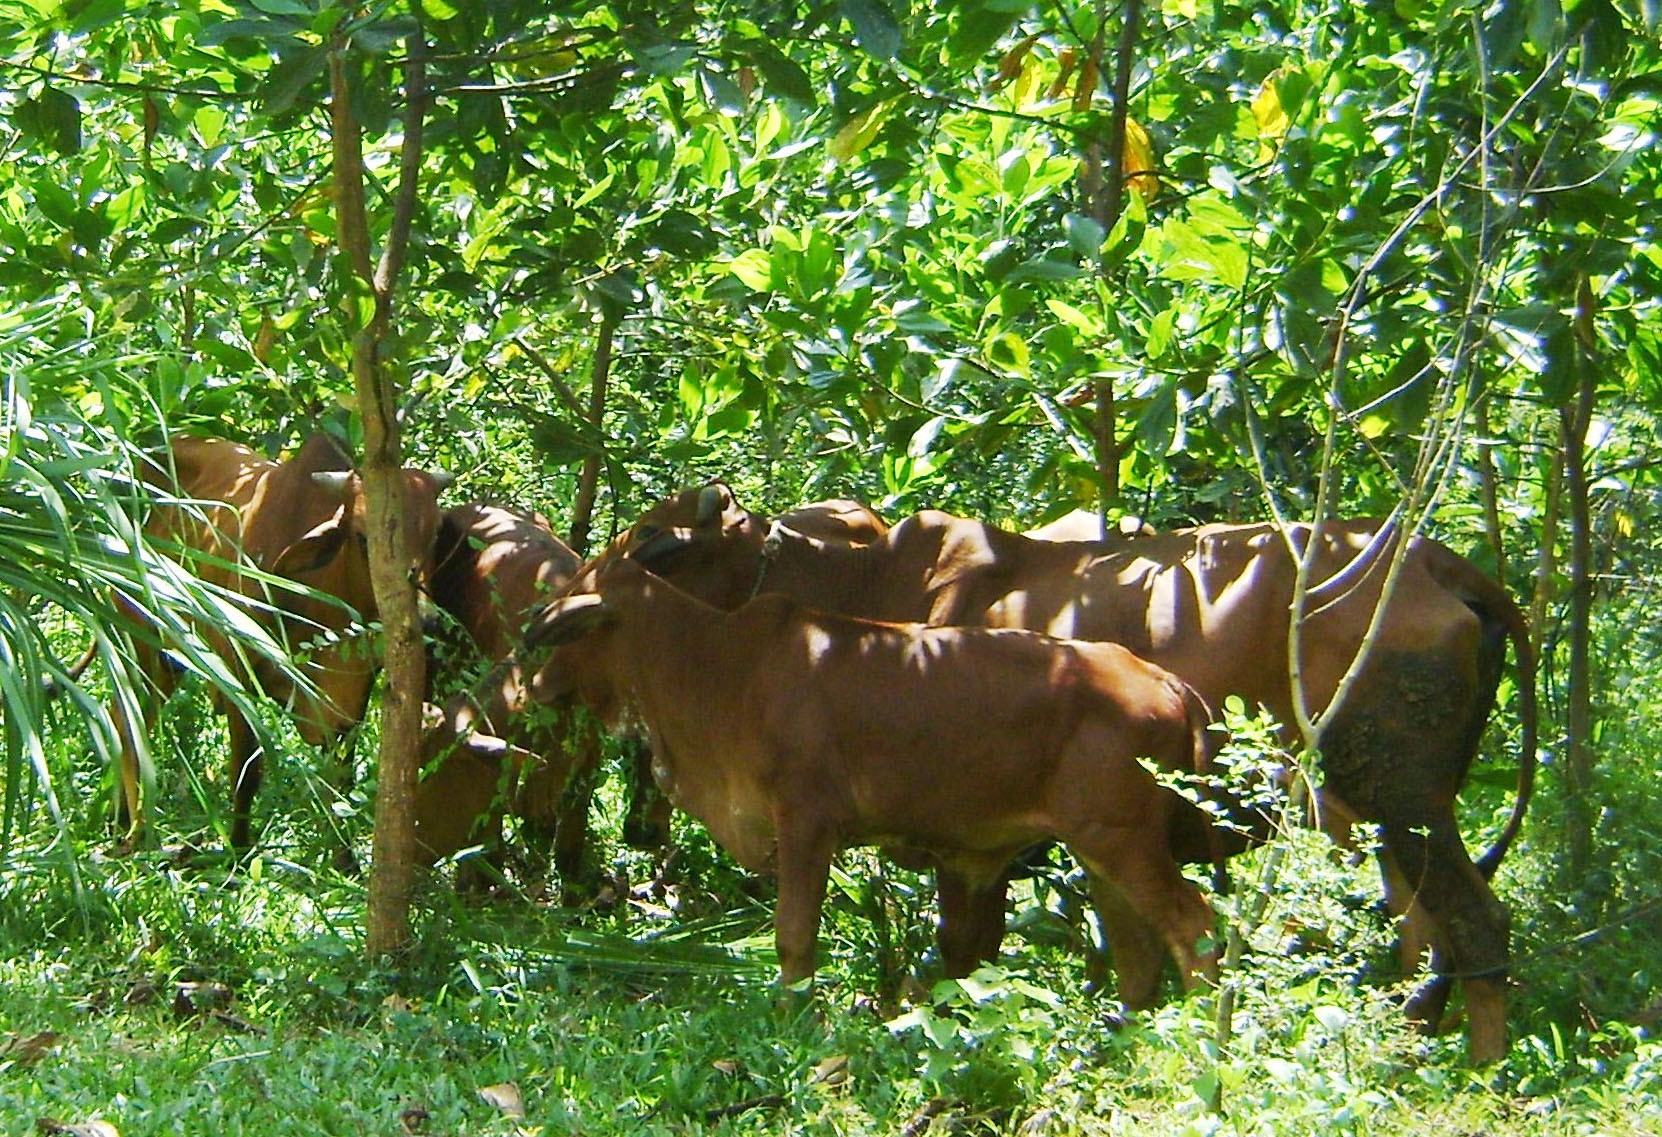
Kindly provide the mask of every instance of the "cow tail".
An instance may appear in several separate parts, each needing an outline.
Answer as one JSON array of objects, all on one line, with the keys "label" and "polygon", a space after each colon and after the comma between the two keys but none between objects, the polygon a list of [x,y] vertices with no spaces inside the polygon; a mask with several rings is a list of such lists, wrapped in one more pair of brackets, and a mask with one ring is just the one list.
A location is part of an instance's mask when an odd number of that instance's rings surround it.
[{"label": "cow tail", "polygon": [[1539,725],[1536,683],[1537,663],[1527,619],[1503,585],[1484,574],[1467,560],[1444,548],[1445,556],[1431,560],[1434,578],[1457,595],[1488,625],[1499,624],[1515,653],[1521,734],[1518,777],[1513,808],[1497,840],[1474,863],[1486,880],[1491,878],[1519,833],[1533,792],[1538,762]]},{"label": "cow tail", "polygon": [[1538,712],[1536,682],[1537,663],[1526,618],[1513,600],[1501,587],[1492,582],[1492,596],[1486,608],[1489,614],[1502,620],[1515,651],[1521,727],[1521,741],[1516,795],[1510,816],[1495,843],[1477,859],[1476,866],[1485,879],[1491,879],[1520,830],[1533,790],[1538,761]]}]

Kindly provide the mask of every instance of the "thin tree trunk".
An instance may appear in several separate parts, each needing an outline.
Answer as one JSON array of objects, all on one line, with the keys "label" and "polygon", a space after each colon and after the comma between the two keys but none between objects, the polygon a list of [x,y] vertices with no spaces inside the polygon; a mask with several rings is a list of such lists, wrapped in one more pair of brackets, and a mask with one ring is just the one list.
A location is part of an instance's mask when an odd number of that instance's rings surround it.
[{"label": "thin tree trunk", "polygon": [[1480,439],[1477,451],[1477,459],[1481,498],[1484,512],[1486,536],[1495,565],[1495,576],[1504,583],[1507,578],[1507,565],[1503,533],[1500,518],[1498,485],[1489,443],[1490,432],[1487,400],[1479,400],[1476,407],[1476,428]]},{"label": "thin tree trunk", "polygon": [[[1112,93],[1112,106],[1108,137],[1098,158],[1106,174],[1094,204],[1095,217],[1105,233],[1111,231],[1123,212],[1125,189],[1124,154],[1129,95],[1141,10],[1141,0],[1123,0]],[[1119,467],[1121,448],[1116,427],[1116,402],[1111,378],[1103,377],[1094,382],[1094,440],[1097,470],[1100,482],[1099,517],[1105,534],[1108,511],[1120,502]],[[1097,32],[1089,49],[1092,74],[1100,74],[1106,35],[1106,4],[1099,4]],[[1093,165],[1092,156],[1087,152],[1085,166]]]},{"label": "thin tree trunk", "polygon": [[338,240],[348,275],[345,311],[349,327],[362,322],[360,299],[370,297],[374,305],[370,321],[353,336],[352,372],[365,439],[364,478],[371,578],[384,634],[384,686],[366,947],[373,958],[403,949],[410,940],[409,904],[413,881],[413,805],[420,741],[421,694],[425,685],[425,659],[414,581],[417,566],[406,561],[400,484],[402,461],[396,390],[382,353],[392,334],[392,301],[405,254],[419,177],[425,97],[424,40],[418,24],[406,67],[407,103],[399,195],[388,240],[378,268],[372,262],[365,199],[360,127],[352,111],[353,82],[348,70],[347,43],[340,42],[330,57],[331,117]]},{"label": "thin tree trunk", "polygon": [[1546,631],[1548,610],[1554,597],[1558,564],[1556,546],[1561,519],[1564,484],[1564,452],[1561,445],[1551,449],[1543,490],[1544,497],[1535,585],[1530,604],[1530,622],[1544,653],[1547,638]]},{"label": "thin tree trunk", "polygon": [[1591,626],[1593,571],[1589,476],[1585,444],[1592,416],[1596,381],[1590,368],[1581,383],[1574,406],[1561,410],[1564,477],[1570,527],[1570,567],[1569,667],[1566,716],[1568,863],[1571,884],[1581,880],[1590,861],[1592,846],[1592,782],[1595,760],[1592,747]]},{"label": "thin tree trunk", "polygon": [[[619,319],[608,311],[602,318],[593,363],[587,418],[593,439],[601,439],[614,343]],[[586,557],[604,456],[597,451],[586,456],[580,475],[578,491],[573,507],[573,520],[570,535],[570,546],[580,556]]]}]

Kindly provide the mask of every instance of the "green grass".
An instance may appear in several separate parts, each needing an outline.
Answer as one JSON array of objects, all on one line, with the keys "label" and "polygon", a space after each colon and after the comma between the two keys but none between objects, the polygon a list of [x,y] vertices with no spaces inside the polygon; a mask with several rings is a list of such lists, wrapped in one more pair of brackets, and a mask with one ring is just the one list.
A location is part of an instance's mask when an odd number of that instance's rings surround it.
[{"label": "green grass", "polygon": [[[1348,890],[1360,884],[1314,840],[1295,854],[1299,887],[1259,934],[1234,1053],[1219,1067],[1209,1053],[1208,999],[1192,998],[1122,1023],[1113,1002],[1085,994],[1079,962],[1062,949],[1064,927],[1026,895],[1028,934],[1013,940],[1009,971],[935,991],[939,1004],[874,998],[891,980],[872,913],[922,923],[922,889],[900,873],[883,891],[869,888],[869,860],[855,857],[828,910],[822,984],[807,1012],[781,1007],[771,980],[765,902],[721,915],[719,896],[743,895],[738,876],[694,839],[675,918],[620,908],[588,914],[514,903],[463,905],[438,886],[426,894],[419,945],[397,969],[367,967],[358,952],[363,898],[360,884],[277,857],[238,877],[173,867],[159,856],[88,866],[99,899],[88,913],[53,897],[50,876],[10,872],[6,891],[43,919],[8,919],[6,962],[0,965],[0,1032],[17,1039],[56,1035],[41,1055],[0,1054],[0,1133],[26,1133],[42,1118],[109,1121],[123,1134],[401,1134],[404,1110],[424,1110],[419,1132],[434,1134],[902,1133],[1483,1134],[1662,1133],[1662,1048],[1630,1029],[1551,1029],[1520,1039],[1508,1063],[1475,1073],[1461,1065],[1459,1037],[1421,1040],[1400,1028],[1387,989],[1356,981],[1357,969],[1378,952],[1367,909]],[[512,1119],[480,1094],[509,1081],[520,1089],[527,1117]],[[1226,1115],[1209,1115],[1200,1105],[1210,1076],[1223,1077]],[[226,998],[206,1010],[180,998],[192,983]],[[1331,934],[1353,946],[1308,946]]]},{"label": "green grass", "polygon": [[[1196,1134],[1662,1135],[1662,1047],[1635,1024],[1653,1007],[1662,954],[1655,914],[1620,920],[1648,896],[1662,831],[1662,795],[1626,795],[1622,837],[1604,850],[1605,893],[1566,892],[1553,853],[1553,808],[1542,809],[1497,883],[1516,915],[1515,1042],[1507,1062],[1476,1072],[1464,1066],[1459,1031],[1425,1040],[1402,1026],[1373,868],[1348,866],[1314,833],[1298,836],[1269,915],[1252,937],[1234,1046],[1220,1062],[1211,1045],[1210,998],[1196,996],[1129,1019],[1112,1000],[1087,994],[1064,882],[1054,875],[1021,887],[1002,971],[929,991],[930,901],[926,882],[853,853],[834,881],[821,936],[821,985],[806,1013],[777,1005],[767,888],[742,876],[694,825],[682,821],[669,892],[585,912],[519,900],[465,901],[435,880],[420,895],[417,946],[393,969],[363,962],[364,884],[329,869],[332,837],[300,748],[273,763],[258,806],[261,856],[235,875],[209,858],[184,868],[160,848],[183,842],[215,846],[219,789],[164,768],[156,850],[122,860],[104,857],[106,775],[66,742],[53,755],[71,826],[35,824],[0,855],[0,1134],[34,1132],[40,1120],[110,1122],[121,1134],[402,1135],[406,1110],[424,1113],[416,1132],[443,1137],[501,1134]],[[596,812],[598,864],[640,884],[652,864],[617,843],[621,809],[609,785]],[[214,772],[218,737],[208,723],[169,735],[192,768]],[[1611,773],[1648,788],[1655,778],[1636,727],[1632,752]],[[362,791],[340,817],[361,854],[368,850]],[[480,1093],[513,1082],[527,1116],[512,1119]],[[1223,1115],[1202,1106],[1214,1079],[1223,1081]],[[1480,788],[1466,812],[1484,816]]]}]

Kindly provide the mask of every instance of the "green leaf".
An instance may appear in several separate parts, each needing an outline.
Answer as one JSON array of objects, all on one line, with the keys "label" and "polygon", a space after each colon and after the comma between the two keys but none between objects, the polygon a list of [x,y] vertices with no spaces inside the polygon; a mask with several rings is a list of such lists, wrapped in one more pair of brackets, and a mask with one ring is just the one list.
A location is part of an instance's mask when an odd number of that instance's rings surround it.
[{"label": "green leaf", "polygon": [[767,251],[757,248],[744,251],[727,265],[729,272],[754,291],[768,291],[772,283],[772,260]]},{"label": "green leaf", "polygon": [[1070,248],[1081,257],[1094,258],[1100,253],[1106,235],[1102,225],[1093,218],[1080,214],[1071,212],[1063,216],[1063,226]]},{"label": "green leaf", "polygon": [[898,55],[902,44],[902,31],[893,14],[881,0],[841,0],[839,7],[842,14],[853,27],[857,43],[874,57],[885,61],[892,60]]},{"label": "green leaf", "polygon": [[23,132],[61,155],[73,155],[81,150],[81,105],[72,95],[49,86],[43,88],[39,96],[19,103],[13,117]]},{"label": "green leaf", "polygon": [[1012,10],[1000,10],[979,6],[966,6],[948,41],[948,52],[956,62],[965,63],[983,57],[1016,22],[1016,12]]},{"label": "green leaf", "polygon": [[830,154],[837,162],[846,162],[869,146],[881,128],[892,106],[892,102],[879,102],[856,114],[845,123],[826,146]]},{"label": "green leaf", "polygon": [[786,56],[771,44],[756,44],[750,58],[769,86],[784,97],[803,102],[814,102],[816,95],[812,82],[806,70]]},{"label": "green leaf", "polygon": [[1047,308],[1062,321],[1092,339],[1099,338],[1105,334],[1105,327],[1100,319],[1060,299],[1050,298],[1045,301]]},{"label": "green leaf", "polygon": [[285,54],[273,68],[256,93],[266,114],[276,115],[288,110],[303,91],[322,75],[326,67],[329,48],[323,44],[316,47],[292,50]]}]

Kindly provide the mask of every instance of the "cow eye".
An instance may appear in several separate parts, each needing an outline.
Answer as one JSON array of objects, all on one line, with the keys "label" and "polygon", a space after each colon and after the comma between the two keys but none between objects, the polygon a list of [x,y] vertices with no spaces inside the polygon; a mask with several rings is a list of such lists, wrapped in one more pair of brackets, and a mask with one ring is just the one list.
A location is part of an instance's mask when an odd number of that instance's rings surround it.
[{"label": "cow eye", "polygon": [[354,533],[354,538],[360,551],[367,555],[368,547],[367,534],[362,532]]}]

